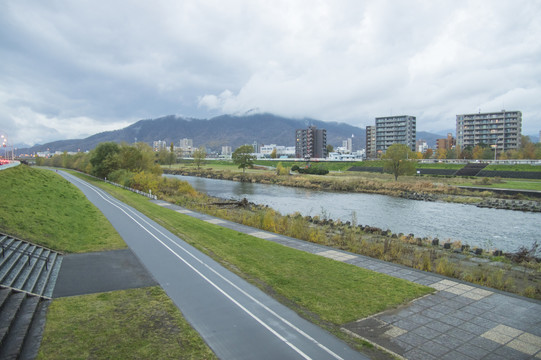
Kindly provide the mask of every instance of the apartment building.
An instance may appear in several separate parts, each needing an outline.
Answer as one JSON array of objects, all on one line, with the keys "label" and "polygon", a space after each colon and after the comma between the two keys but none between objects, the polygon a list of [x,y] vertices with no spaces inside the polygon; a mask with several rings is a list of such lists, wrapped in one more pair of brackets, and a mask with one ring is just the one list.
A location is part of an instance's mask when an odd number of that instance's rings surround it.
[{"label": "apartment building", "polygon": [[456,140],[452,135],[452,133],[448,133],[446,138],[440,138],[436,140],[436,148],[437,150],[442,149],[448,150],[454,148],[456,144]]},{"label": "apartment building", "polygon": [[165,141],[161,140],[156,140],[158,141],[153,141],[153,150],[157,152],[159,151],[168,149],[167,143]]},{"label": "apartment building", "polygon": [[374,126],[366,126],[366,149],[365,153],[367,159],[373,159],[377,157],[376,146],[376,127]]},{"label": "apartment building", "polygon": [[406,145],[413,151],[415,151],[416,139],[416,116],[402,115],[400,116],[378,117],[375,119],[376,125],[375,124],[376,132],[376,152],[383,155],[389,146],[397,143]]},{"label": "apartment building", "polygon": [[296,137],[295,154],[296,158],[308,159],[311,158],[326,158],[327,152],[326,129],[317,129],[316,126],[311,126],[306,129],[296,129]]},{"label": "apartment building", "polygon": [[456,115],[456,137],[457,145],[461,150],[469,146],[473,147],[481,143],[494,147],[500,152],[519,148],[521,143],[522,113],[519,111],[509,111],[504,110],[497,112]]}]

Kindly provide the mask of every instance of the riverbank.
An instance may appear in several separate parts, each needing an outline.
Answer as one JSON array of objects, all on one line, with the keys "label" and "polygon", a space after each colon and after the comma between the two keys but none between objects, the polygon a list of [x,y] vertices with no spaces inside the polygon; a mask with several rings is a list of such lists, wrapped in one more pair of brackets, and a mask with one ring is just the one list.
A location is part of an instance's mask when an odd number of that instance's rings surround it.
[{"label": "riverbank", "polygon": [[487,188],[482,190],[471,188],[467,188],[423,180],[408,181],[398,182],[372,176],[369,178],[361,176],[328,175],[324,176],[312,175],[277,175],[268,171],[259,173],[253,172],[244,174],[227,170],[214,170],[210,168],[201,168],[186,167],[178,169],[163,169],[164,174],[201,177],[222,180],[226,180],[278,185],[329,191],[337,191],[385,195],[423,201],[440,201],[473,205],[480,207],[521,211],[541,212],[541,200],[534,198],[527,198],[522,191],[503,193],[498,193]]},{"label": "riverbank", "polygon": [[433,272],[474,283],[531,297],[541,299],[541,265],[529,249],[523,249],[521,258],[512,253],[505,254],[499,250],[491,251],[487,249],[471,247],[457,240],[441,240],[427,237],[421,238],[411,234],[394,233],[389,230],[366,225],[330,219],[324,216],[303,216],[299,213],[284,216],[270,208],[245,201],[229,201],[210,197],[200,198],[196,201],[189,197],[169,195],[160,198],[167,201],[231,221],[307,241],[320,244],[390,262],[426,271]]}]

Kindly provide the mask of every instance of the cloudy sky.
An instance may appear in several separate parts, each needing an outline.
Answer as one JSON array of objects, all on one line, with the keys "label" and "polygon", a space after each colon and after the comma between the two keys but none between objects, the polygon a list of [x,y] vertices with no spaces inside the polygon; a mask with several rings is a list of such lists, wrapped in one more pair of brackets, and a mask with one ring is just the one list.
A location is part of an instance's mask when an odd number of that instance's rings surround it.
[{"label": "cloudy sky", "polygon": [[301,1],[157,0],[153,1],[91,0],[1,0],[0,5],[0,132],[7,135],[12,144],[33,144],[69,138],[81,138],[103,131],[122,128],[138,120],[173,114],[206,119],[220,114],[241,114],[251,110],[298,118],[310,117],[326,121],[339,121],[362,127],[373,124],[376,116],[407,114],[417,116],[417,130],[442,133],[455,128],[456,115],[481,111],[519,110],[523,111],[523,134],[537,134],[541,128],[541,0],[440,1],[392,0],[311,0]]}]

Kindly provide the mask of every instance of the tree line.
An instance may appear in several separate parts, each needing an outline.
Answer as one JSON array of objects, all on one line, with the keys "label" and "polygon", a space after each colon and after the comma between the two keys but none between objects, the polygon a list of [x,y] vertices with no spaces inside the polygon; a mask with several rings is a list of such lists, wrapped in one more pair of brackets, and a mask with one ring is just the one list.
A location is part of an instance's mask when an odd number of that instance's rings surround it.
[{"label": "tree line", "polygon": [[532,143],[528,136],[521,136],[521,143],[518,149],[514,149],[503,151],[484,143],[480,143],[475,146],[468,146],[461,149],[438,149],[434,152],[432,149],[428,149],[425,153],[416,153],[417,159],[428,159],[432,158],[439,159],[464,159],[487,160],[494,159],[494,158],[502,160],[517,159],[541,159],[541,142],[536,143]]}]

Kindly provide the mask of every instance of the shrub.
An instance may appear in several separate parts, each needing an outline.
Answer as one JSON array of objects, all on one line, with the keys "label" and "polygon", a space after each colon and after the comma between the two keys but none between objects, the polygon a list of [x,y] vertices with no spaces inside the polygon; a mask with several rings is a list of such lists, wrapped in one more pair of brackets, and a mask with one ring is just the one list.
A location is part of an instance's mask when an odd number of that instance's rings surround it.
[{"label": "shrub", "polygon": [[451,263],[448,259],[447,257],[442,257],[437,261],[436,266],[436,272],[442,275],[450,277],[454,277],[458,273],[457,272],[455,264]]}]

